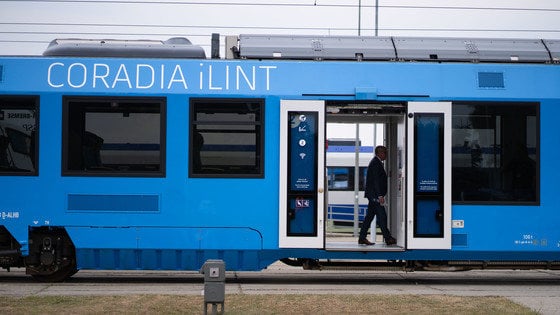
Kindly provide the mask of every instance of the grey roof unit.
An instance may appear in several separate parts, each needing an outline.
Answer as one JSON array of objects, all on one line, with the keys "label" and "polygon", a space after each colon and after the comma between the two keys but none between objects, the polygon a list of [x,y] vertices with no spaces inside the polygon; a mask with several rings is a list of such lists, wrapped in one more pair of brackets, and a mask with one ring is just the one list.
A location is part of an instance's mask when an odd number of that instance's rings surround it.
[{"label": "grey roof unit", "polygon": [[547,47],[551,57],[553,63],[560,63],[560,40],[543,40],[543,41]]},{"label": "grey roof unit", "polygon": [[362,37],[340,36],[318,36],[296,35],[240,35],[239,40],[239,52],[241,58],[256,59],[304,59],[325,60],[329,59],[344,60],[394,60],[396,57],[393,45],[390,37]]},{"label": "grey roof unit", "polygon": [[547,63],[560,61],[560,41],[545,41],[553,46],[550,55],[544,40],[536,39],[494,39],[472,38],[384,37],[333,36],[302,36],[280,35],[239,35],[239,57],[250,59],[299,59],[326,60],[330,59],[343,60],[389,60],[412,61],[461,62],[495,62],[518,63]]},{"label": "grey roof unit", "polygon": [[403,60],[432,61],[464,61],[497,62],[549,62],[550,58],[546,49],[541,40],[492,39],[470,38],[424,38],[401,37],[397,38],[393,38],[399,59]]},{"label": "grey roof unit", "polygon": [[105,40],[93,39],[56,39],[52,41],[44,52],[42,56],[77,57],[111,57],[134,58],[176,58],[203,59],[207,58],[202,47],[193,45],[188,39],[180,37],[175,37],[164,41],[150,40],[115,40],[109,39]]}]

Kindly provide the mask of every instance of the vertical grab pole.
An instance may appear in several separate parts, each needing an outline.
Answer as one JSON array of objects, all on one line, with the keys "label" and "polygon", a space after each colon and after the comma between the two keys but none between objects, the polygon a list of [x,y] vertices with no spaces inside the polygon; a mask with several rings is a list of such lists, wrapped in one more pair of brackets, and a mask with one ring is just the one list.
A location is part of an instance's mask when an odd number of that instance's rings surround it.
[{"label": "vertical grab pole", "polygon": [[358,228],[359,224],[359,166],[360,168],[359,161],[359,153],[360,149],[359,134],[359,123],[356,123],[355,149],[354,185],[354,216],[353,218],[354,236],[357,237],[359,232]]},{"label": "vertical grab pole", "polygon": [[[376,242],[376,238],[377,226],[376,224],[377,216],[375,216],[370,226],[370,234],[371,242],[375,243]],[[373,126],[374,127],[373,129],[374,135],[373,133],[374,145],[373,144],[374,151],[374,156],[375,154],[375,149],[377,146],[377,123],[374,123]],[[368,202],[368,207],[369,205],[369,200]]]}]

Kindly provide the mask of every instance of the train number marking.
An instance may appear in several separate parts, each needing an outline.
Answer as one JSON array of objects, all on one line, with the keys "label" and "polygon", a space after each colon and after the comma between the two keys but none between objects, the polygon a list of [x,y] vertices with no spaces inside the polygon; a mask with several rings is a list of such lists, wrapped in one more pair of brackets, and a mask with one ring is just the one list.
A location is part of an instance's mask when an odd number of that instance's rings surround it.
[{"label": "train number marking", "polygon": [[2,211],[0,214],[2,220],[11,219],[19,219],[20,215],[19,211]]}]

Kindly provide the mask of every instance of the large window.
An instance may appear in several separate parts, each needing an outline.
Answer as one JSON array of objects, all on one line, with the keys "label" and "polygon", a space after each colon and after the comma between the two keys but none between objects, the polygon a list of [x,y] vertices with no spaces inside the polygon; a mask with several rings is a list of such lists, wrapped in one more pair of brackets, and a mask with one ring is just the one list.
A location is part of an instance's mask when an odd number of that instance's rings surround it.
[{"label": "large window", "polygon": [[263,122],[264,118],[264,104],[262,100],[258,99],[192,99],[190,107],[190,173],[190,177],[262,177],[264,172],[263,142],[264,136]]},{"label": "large window", "polygon": [[453,103],[452,133],[453,202],[458,203],[537,203],[539,199],[538,179],[539,169],[539,113],[538,104],[533,103]]},{"label": "large window", "polygon": [[74,98],[67,97],[64,102],[64,114],[63,171],[64,175],[127,176],[165,176],[165,134],[165,100],[157,98]]},{"label": "large window", "polygon": [[0,175],[37,175],[38,151],[38,137],[37,133],[38,127],[38,98],[26,96],[13,97],[7,96],[0,96]]}]

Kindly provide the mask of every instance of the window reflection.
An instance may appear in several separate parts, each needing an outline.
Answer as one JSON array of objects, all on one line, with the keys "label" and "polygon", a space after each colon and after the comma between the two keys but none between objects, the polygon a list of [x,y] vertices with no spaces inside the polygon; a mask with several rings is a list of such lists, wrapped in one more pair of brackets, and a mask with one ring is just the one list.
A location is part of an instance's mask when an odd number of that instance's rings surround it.
[{"label": "window reflection", "polygon": [[164,128],[164,101],[160,99],[142,99],[102,98],[74,99],[68,98],[65,103],[65,132],[64,165],[66,174],[95,174],[99,175],[130,174],[163,174],[164,168],[163,132]]},{"label": "window reflection", "polygon": [[454,202],[537,202],[538,141],[538,104],[500,103],[453,104],[452,136],[453,198]]},{"label": "window reflection", "polygon": [[261,177],[263,173],[263,134],[264,102],[259,99],[250,99],[246,100],[238,99],[199,99],[191,101],[191,134],[190,175],[197,177]]},{"label": "window reflection", "polygon": [[29,174],[36,174],[37,157],[36,153],[37,133],[37,99],[28,97],[0,97],[0,174],[8,175]]}]

